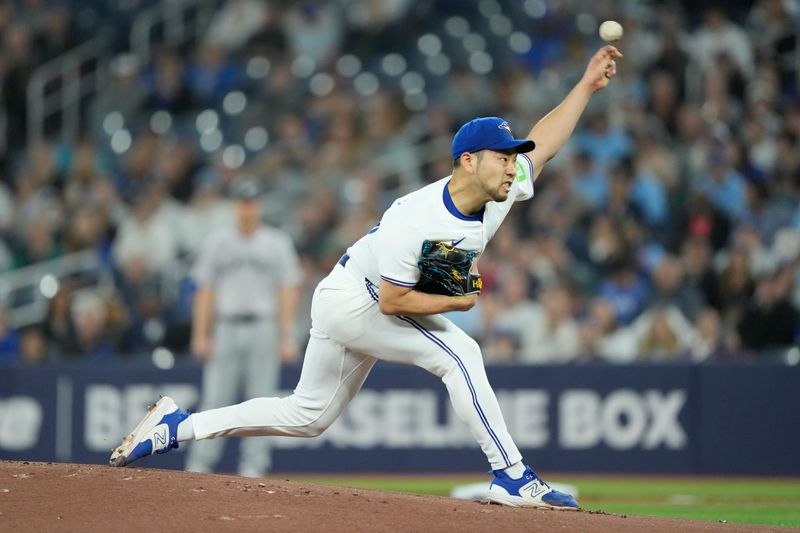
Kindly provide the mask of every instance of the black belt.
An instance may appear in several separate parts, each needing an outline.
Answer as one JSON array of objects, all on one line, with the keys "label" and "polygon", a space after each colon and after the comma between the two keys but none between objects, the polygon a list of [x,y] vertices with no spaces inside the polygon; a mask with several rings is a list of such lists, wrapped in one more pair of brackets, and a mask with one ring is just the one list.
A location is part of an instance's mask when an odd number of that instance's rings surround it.
[{"label": "black belt", "polygon": [[265,319],[264,315],[254,314],[238,314],[234,315],[225,315],[221,316],[219,320],[224,323],[239,324],[253,323]]},{"label": "black belt", "polygon": [[338,260],[338,264],[342,266],[343,267],[345,267],[350,258],[350,256],[346,253]]}]

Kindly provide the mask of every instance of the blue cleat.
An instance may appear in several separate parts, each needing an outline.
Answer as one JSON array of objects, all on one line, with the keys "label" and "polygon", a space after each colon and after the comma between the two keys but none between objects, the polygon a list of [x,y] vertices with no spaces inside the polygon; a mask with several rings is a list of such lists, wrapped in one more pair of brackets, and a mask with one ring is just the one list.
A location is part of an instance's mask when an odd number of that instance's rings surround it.
[{"label": "blue cleat", "polygon": [[174,448],[178,448],[177,431],[178,424],[182,422],[189,416],[189,412],[181,411],[170,397],[162,396],[156,403],[149,406],[147,413],[133,430],[112,453],[109,462],[110,466],[117,467],[123,467],[140,458],[158,453],[165,453]]},{"label": "blue cleat", "polygon": [[519,479],[513,479],[502,470],[494,471],[495,476],[489,488],[487,501],[513,507],[530,507],[563,510],[577,510],[579,506],[574,497],[568,494],[553,489],[533,472],[530,467],[526,465],[525,474]]}]

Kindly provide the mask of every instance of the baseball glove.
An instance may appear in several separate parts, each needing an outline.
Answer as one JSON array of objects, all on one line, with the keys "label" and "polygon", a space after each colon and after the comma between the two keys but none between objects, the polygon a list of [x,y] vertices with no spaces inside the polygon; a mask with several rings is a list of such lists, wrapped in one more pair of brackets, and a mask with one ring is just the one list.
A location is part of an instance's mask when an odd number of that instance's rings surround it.
[{"label": "baseball glove", "polygon": [[452,296],[479,293],[482,287],[480,274],[470,272],[473,260],[478,252],[461,250],[445,242],[425,240],[422,246],[422,250],[418,265],[420,272],[420,280],[414,288],[419,291],[432,294],[439,294]]}]

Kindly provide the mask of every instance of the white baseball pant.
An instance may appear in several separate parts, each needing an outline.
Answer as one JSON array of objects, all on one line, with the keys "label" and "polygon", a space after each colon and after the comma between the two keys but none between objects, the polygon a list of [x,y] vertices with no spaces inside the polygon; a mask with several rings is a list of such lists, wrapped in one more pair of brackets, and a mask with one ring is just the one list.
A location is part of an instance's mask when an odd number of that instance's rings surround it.
[{"label": "white baseball pant", "polygon": [[376,359],[419,366],[441,378],[446,386],[455,412],[468,427],[486,455],[493,470],[502,469],[521,460],[521,455],[508,432],[496,398],[487,378],[479,345],[444,316],[408,317],[383,315],[379,310],[375,288],[356,272],[351,262],[345,267],[339,265],[318,285],[313,296],[311,314],[311,337],[306,351],[300,380],[293,394],[284,398],[255,398],[236,405],[194,413],[191,418],[196,439],[236,436],[279,436],[312,437],[320,434],[333,423],[362,386]]}]

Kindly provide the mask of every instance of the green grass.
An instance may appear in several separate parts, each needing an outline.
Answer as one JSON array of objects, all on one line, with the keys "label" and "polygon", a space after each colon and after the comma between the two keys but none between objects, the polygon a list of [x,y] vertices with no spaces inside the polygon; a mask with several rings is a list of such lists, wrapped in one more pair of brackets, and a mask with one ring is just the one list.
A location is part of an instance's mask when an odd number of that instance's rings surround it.
[{"label": "green grass", "polygon": [[697,479],[675,478],[651,479],[593,479],[564,477],[563,481],[578,486],[584,506],[588,509],[599,509],[616,513],[661,516],[692,519],[796,527],[800,527],[800,482],[795,480],[757,479]]},{"label": "green grass", "polygon": [[[589,510],[599,510],[620,514],[656,516],[736,523],[758,524],[800,528],[800,480],[753,478],[712,478],[632,477],[562,476],[552,475],[545,478],[553,481],[575,485],[578,489],[582,507]],[[410,476],[374,475],[357,477],[323,476],[298,476],[291,479],[317,483],[392,491],[447,496],[455,485],[477,482],[488,482],[489,477],[441,476]]]}]

